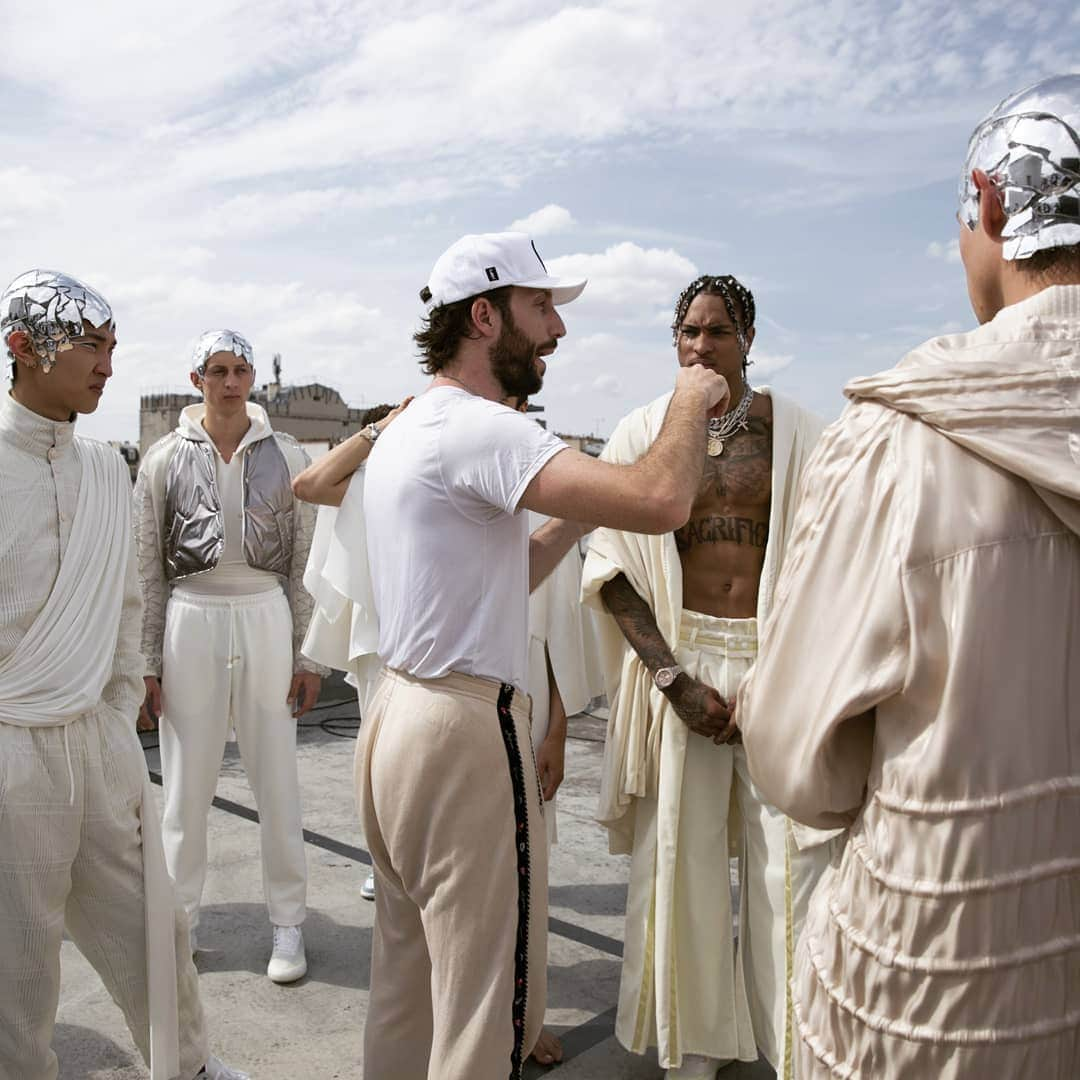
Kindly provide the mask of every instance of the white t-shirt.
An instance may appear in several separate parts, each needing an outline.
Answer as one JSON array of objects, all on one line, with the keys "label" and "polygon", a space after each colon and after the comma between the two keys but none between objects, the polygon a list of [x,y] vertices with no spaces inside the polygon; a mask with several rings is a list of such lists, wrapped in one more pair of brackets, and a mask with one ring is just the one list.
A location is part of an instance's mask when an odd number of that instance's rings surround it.
[{"label": "white t-shirt", "polygon": [[379,622],[379,655],[385,665],[424,678],[437,678],[454,671],[495,679],[524,690],[527,680],[528,608],[528,514],[518,514],[518,502],[532,478],[565,444],[522,414],[454,387],[435,387],[418,398],[382,434],[367,461],[364,504],[370,570]]}]

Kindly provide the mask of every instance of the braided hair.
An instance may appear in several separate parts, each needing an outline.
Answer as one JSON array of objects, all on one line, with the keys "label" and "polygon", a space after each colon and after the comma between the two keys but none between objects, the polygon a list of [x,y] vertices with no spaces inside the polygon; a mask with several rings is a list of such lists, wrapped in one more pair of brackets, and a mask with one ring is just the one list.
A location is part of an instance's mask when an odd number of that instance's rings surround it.
[{"label": "braided hair", "polygon": [[748,361],[749,343],[747,333],[754,325],[756,311],[753,293],[732,275],[703,275],[689,284],[680,295],[676,304],[674,320],[671,326],[673,343],[677,345],[680,331],[688,310],[694,299],[702,293],[720,296],[735,330],[736,338],[742,354],[744,372],[752,361]]}]

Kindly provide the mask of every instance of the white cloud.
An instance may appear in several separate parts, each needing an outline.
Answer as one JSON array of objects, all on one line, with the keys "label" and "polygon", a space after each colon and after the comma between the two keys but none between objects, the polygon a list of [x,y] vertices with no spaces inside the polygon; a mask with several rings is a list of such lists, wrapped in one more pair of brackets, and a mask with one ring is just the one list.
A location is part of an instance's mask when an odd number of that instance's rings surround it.
[{"label": "white cloud", "polygon": [[954,238],[944,243],[933,240],[926,248],[926,253],[929,257],[958,265],[961,261],[958,239]]},{"label": "white cloud", "polygon": [[699,273],[694,263],[672,249],[644,248],[627,241],[615,245],[598,254],[583,253],[567,255],[548,260],[549,272],[558,276],[586,276],[589,282],[578,303],[583,309],[614,308],[626,321],[651,321],[655,305],[672,305],[680,290]]},{"label": "white cloud", "polygon": [[25,212],[32,214],[50,211],[61,205],[69,184],[64,178],[56,174],[33,170],[25,166],[0,168],[0,205],[13,222],[18,220],[18,215]]},{"label": "white cloud", "polygon": [[406,179],[392,183],[351,188],[339,187],[277,191],[255,191],[229,197],[204,213],[194,227],[197,232],[210,236],[245,234],[268,234],[285,231],[318,219],[323,219],[333,227],[346,215],[366,211],[438,202],[463,193],[462,185],[451,185],[434,176],[420,179]]},{"label": "white cloud", "polygon": [[577,223],[570,212],[564,207],[551,203],[522,218],[516,220],[510,224],[509,230],[528,233],[533,236],[542,236],[566,231]]},{"label": "white cloud", "polygon": [[752,373],[757,376],[772,375],[790,366],[794,358],[792,354],[774,354],[753,349],[750,354],[753,365]]},{"label": "white cloud", "polygon": [[620,380],[615,376],[611,374],[601,374],[592,381],[592,389],[597,392],[613,396],[617,396],[621,394],[622,390],[622,385]]},{"label": "white cloud", "polygon": [[[14,44],[0,77],[7,109],[0,188],[5,280],[31,265],[55,265],[102,287],[119,308],[123,354],[109,395],[134,418],[140,381],[172,380],[187,343],[208,324],[234,324],[252,335],[262,356],[284,351],[288,379],[312,374],[337,383],[346,397],[395,400],[421,382],[409,338],[420,312],[416,293],[436,255],[459,235],[512,222],[549,234],[552,273],[583,272],[592,279],[582,299],[563,311],[571,330],[555,358],[547,398],[571,428],[611,425],[622,411],[671,387],[674,359],[666,329],[676,295],[700,270],[732,270],[756,285],[786,333],[761,332],[761,366],[797,356],[784,370],[785,385],[819,407],[838,396],[828,373],[851,374],[875,360],[853,337],[872,319],[881,327],[938,294],[925,259],[956,262],[955,243],[919,246],[866,273],[865,253],[894,241],[888,223],[910,216],[912,232],[934,236],[953,206],[942,180],[954,177],[970,127],[1002,96],[1049,66],[1075,70],[1080,23],[1053,10],[1026,13],[1022,51],[996,5],[942,5],[939,0],[907,0],[887,6],[830,0],[828,11],[793,0],[684,0],[676,19],[661,0],[593,0],[561,6],[532,0],[418,0],[409,7],[323,0],[192,0],[166,14],[131,0],[99,0],[89,5],[40,0],[5,10],[5,39]],[[966,317],[960,289],[933,320]],[[848,356],[822,343],[833,327],[840,331]],[[599,380],[621,386],[621,398],[595,388]],[[716,63],[718,40],[739,43]],[[899,204],[893,193],[916,189],[919,198]],[[803,224],[817,254],[806,257]]]}]

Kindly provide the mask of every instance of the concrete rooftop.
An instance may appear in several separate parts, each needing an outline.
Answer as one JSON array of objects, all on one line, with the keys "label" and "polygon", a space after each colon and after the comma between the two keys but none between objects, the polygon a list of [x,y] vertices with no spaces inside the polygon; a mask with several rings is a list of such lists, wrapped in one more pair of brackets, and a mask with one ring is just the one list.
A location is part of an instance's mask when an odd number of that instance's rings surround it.
[{"label": "concrete rooftop", "polygon": [[[373,906],[358,895],[370,865],[354,812],[351,774],[357,711],[349,689],[334,679],[325,687],[318,711],[303,717],[298,749],[309,867],[308,917],[304,929],[310,974],[293,986],[275,986],[264,975],[270,949],[270,931],[264,906],[253,800],[234,746],[229,745],[209,823],[210,862],[200,929],[199,972],[213,1051],[257,1080],[329,1080],[362,1077],[362,1032],[368,994]],[[628,858],[608,855],[606,836],[593,820],[602,750],[603,721],[584,716],[571,719],[566,777],[557,797],[559,840],[551,856],[548,1024],[563,1040],[566,1060],[556,1069],[544,1069],[531,1062],[526,1076],[536,1078],[552,1072],[553,1080],[657,1080],[663,1076],[654,1055],[642,1058],[624,1051],[613,1036],[623,934]],[[63,943],[62,987],[54,1041],[62,1080],[145,1080],[148,1076],[121,1017],[95,973],[70,942]],[[774,1072],[762,1064],[729,1066],[718,1075],[723,1080],[768,1080]],[[152,774],[160,770],[155,735],[143,737]]]}]

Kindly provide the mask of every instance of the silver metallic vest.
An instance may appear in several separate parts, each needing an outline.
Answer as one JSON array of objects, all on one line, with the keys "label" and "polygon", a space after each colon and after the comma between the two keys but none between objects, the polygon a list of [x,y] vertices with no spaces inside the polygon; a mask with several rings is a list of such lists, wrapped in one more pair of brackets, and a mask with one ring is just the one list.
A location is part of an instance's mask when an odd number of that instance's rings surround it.
[{"label": "silver metallic vest", "polygon": [[[170,582],[215,569],[225,545],[224,518],[216,482],[215,450],[209,443],[180,437],[167,471],[165,489],[165,573]],[[293,499],[289,467],[273,435],[251,443],[243,451],[243,548],[245,560],[251,568],[289,576],[293,545]]]}]

